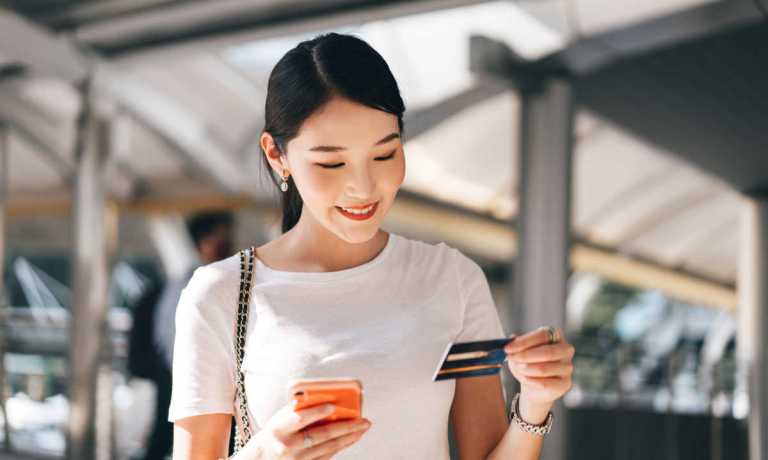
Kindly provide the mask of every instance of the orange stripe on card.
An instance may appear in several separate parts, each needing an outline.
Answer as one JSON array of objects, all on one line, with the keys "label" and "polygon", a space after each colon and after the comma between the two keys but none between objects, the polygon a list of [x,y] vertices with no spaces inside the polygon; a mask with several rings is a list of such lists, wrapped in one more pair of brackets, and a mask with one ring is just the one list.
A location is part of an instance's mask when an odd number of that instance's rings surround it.
[{"label": "orange stripe on card", "polygon": [[458,368],[446,369],[438,371],[438,375],[453,373],[463,372],[476,370],[493,368],[497,368],[501,367],[501,364],[496,364],[492,365],[485,365],[469,366]]}]

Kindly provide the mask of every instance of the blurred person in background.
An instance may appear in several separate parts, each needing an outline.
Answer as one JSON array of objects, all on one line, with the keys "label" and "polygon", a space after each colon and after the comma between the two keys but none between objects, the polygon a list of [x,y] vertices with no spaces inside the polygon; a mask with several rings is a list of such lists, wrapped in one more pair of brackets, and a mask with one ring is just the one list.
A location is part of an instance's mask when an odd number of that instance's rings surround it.
[{"label": "blurred person in background", "polygon": [[[152,379],[156,384],[157,390],[155,418],[152,431],[144,457],[145,460],[163,460],[169,454],[172,446],[173,424],[167,421],[168,412],[171,396],[171,365],[173,358],[173,348],[175,332],[175,319],[176,307],[182,291],[189,281],[198,265],[190,266],[182,277],[169,281],[160,292],[149,293],[145,302],[157,301],[151,318],[152,324],[151,342],[156,355],[146,358],[157,362],[155,374]],[[186,226],[199,255],[199,265],[206,265],[231,255],[233,248],[233,238],[234,218],[230,212],[222,211],[197,213],[187,220]]]}]

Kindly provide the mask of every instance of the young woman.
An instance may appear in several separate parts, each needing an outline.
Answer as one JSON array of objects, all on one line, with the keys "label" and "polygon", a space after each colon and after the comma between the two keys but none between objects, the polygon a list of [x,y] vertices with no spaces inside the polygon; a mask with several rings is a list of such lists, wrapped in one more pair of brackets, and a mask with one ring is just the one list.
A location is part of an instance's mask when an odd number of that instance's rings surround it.
[{"label": "young woman", "polygon": [[[383,58],[365,42],[353,36],[330,33],[298,44],[277,63],[269,78],[264,130],[260,138],[265,167],[282,177],[283,235],[255,249],[254,277],[242,368],[252,437],[234,457],[238,459],[388,459],[448,460],[449,456],[447,429],[450,416],[462,459],[538,459],[543,437],[522,429],[526,424],[543,425],[555,400],[571,387],[573,347],[544,328],[524,335],[506,345],[510,370],[522,385],[516,410],[521,420],[507,421],[500,375],[433,381],[431,377],[448,343],[505,337],[485,276],[477,263],[446,243],[430,244],[379,229],[404,179],[403,120],[404,105],[395,80]],[[169,420],[175,423],[174,460],[226,458],[234,405],[236,362],[233,345],[238,296],[240,261],[238,254],[196,269],[177,306],[173,386]],[[321,406],[293,412],[287,392],[287,382],[293,378],[350,376],[361,379],[365,391],[362,419],[303,429],[327,414]]]}]

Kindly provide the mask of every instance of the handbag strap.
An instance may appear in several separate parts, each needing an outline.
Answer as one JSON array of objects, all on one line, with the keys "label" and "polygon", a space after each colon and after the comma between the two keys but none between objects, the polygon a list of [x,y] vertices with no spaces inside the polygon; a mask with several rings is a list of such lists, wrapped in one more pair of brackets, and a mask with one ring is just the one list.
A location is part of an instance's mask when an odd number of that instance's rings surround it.
[{"label": "handbag strap", "polygon": [[251,247],[240,251],[240,284],[238,302],[238,309],[235,323],[236,335],[234,343],[234,348],[237,367],[236,372],[236,398],[239,409],[240,421],[235,417],[236,426],[235,427],[234,452],[238,452],[248,441],[251,436],[251,429],[247,413],[247,404],[242,367],[246,338],[246,333],[248,317],[248,311],[253,274],[254,258],[254,248]]}]

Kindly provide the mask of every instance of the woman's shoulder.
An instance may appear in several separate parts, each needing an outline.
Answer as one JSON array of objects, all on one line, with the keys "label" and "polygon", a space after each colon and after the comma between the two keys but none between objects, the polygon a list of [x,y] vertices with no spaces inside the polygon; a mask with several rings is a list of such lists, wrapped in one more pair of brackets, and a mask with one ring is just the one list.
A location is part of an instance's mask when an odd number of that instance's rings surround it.
[{"label": "woman's shoulder", "polygon": [[444,241],[426,241],[414,238],[410,238],[399,235],[400,240],[405,243],[402,245],[405,246],[404,253],[421,264],[435,264],[446,268],[450,267],[454,264],[462,257],[467,258],[459,249]]},{"label": "woman's shoulder", "polygon": [[193,301],[193,303],[224,302],[228,305],[234,302],[238,295],[240,262],[239,252],[228,257],[196,268],[193,273],[182,294],[188,301]]},{"label": "woman's shoulder", "polygon": [[433,264],[447,270],[451,271],[456,270],[461,277],[476,275],[481,269],[479,264],[461,249],[445,241],[433,242],[410,238],[400,236],[402,240],[405,241],[411,256],[417,260],[420,264]]}]

